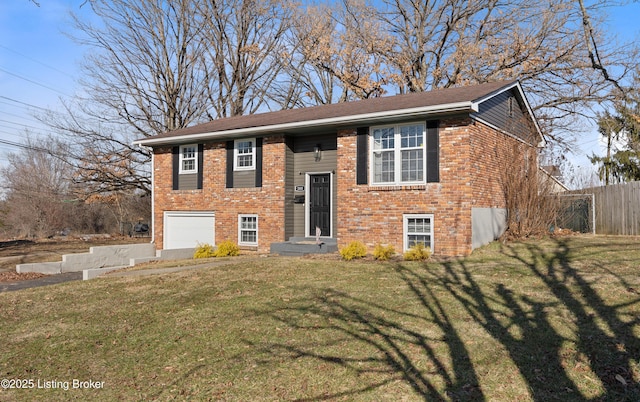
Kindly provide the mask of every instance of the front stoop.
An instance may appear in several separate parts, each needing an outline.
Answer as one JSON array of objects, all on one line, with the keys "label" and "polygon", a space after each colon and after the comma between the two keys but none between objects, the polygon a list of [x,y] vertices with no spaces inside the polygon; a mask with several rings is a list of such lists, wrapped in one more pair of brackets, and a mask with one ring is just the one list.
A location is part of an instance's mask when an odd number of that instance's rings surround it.
[{"label": "front stoop", "polygon": [[303,256],[309,254],[326,254],[333,253],[338,251],[337,240],[332,238],[321,238],[318,244],[315,238],[293,237],[286,242],[276,243],[272,243],[270,247],[270,253],[285,256]]}]

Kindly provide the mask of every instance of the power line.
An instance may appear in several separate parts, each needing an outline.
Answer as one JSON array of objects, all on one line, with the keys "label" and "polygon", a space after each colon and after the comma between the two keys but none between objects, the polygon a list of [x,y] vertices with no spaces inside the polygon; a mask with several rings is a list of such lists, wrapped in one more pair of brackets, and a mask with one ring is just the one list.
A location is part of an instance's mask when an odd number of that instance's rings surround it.
[{"label": "power line", "polygon": [[44,148],[28,145],[16,142],[3,139],[0,139],[0,144],[10,145],[11,146],[29,150],[33,150],[38,151],[45,152],[49,153],[50,151]]},{"label": "power line", "polygon": [[9,126],[1,124],[0,123],[0,128],[6,128],[4,129],[15,130],[12,132],[4,131],[0,131],[2,133],[9,134],[7,135],[17,136],[22,138],[23,136],[22,134],[15,132],[16,128],[14,127]]},{"label": "power line", "polygon": [[0,119],[0,122],[2,122],[17,125],[21,127],[29,128],[37,130],[41,130],[41,128],[21,123],[18,123],[2,119]]},{"label": "power line", "polygon": [[[0,104],[3,104],[15,107],[26,109],[25,113],[33,113],[33,109],[49,113],[57,114],[61,114],[61,112],[39,106],[16,99],[2,95],[0,95]],[[29,130],[36,130],[40,133],[58,135],[49,129],[44,125],[40,127],[19,122],[0,119],[0,122],[4,122],[10,124],[15,125],[20,127],[14,127],[0,124],[0,126],[10,130],[18,130],[22,129]],[[14,116],[26,121],[27,122],[43,123],[38,120],[7,112],[2,112],[2,115]],[[19,133],[6,131],[0,131],[0,133],[6,134],[14,136],[22,137],[23,135]]]},{"label": "power line", "polygon": [[[41,124],[41,121],[31,117],[27,117],[30,115],[25,116],[24,114],[18,114],[2,111],[1,113],[0,111],[0,115],[5,117],[8,116],[16,117],[22,120],[30,122],[35,123]],[[11,123],[14,124],[23,124],[21,123]]]},{"label": "power line", "polygon": [[21,53],[17,51],[0,44],[0,48],[2,48],[20,56],[50,69],[66,76],[73,79],[74,77],[66,72],[59,69],[36,59]]},{"label": "power line", "polygon": [[49,109],[45,108],[31,104],[24,102],[11,98],[1,95],[0,94],[0,98],[5,99],[12,102],[21,104],[22,105],[38,109],[45,111],[52,111]]},{"label": "power line", "polygon": [[[59,134],[52,131],[45,130],[41,129],[40,128],[38,132],[29,131],[30,130],[25,127],[25,131],[27,131],[30,135],[33,134],[37,137],[39,137],[39,134],[47,134],[51,136],[56,136]],[[24,134],[20,134],[23,132],[16,131],[16,129],[1,125],[0,126],[0,127],[9,128],[9,129],[13,129],[15,131],[6,131],[0,130],[0,133],[19,137],[24,138]]]},{"label": "power line", "polygon": [[42,87],[58,93],[63,95],[69,97],[69,95],[65,93],[47,85],[38,82],[22,76],[11,72],[0,67],[0,71],[18,78],[31,83]]}]

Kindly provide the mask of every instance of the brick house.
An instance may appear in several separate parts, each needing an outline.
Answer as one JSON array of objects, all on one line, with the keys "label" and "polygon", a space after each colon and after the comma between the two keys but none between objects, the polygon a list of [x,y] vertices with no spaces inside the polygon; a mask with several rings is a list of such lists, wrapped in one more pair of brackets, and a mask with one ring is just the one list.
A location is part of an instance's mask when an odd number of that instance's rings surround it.
[{"label": "brick house", "polygon": [[478,85],[220,119],[136,141],[140,145],[153,148],[153,239],[158,249],[193,248],[198,242],[214,244],[226,239],[260,252],[269,252],[272,245],[291,239],[315,238],[318,230],[323,241],[344,245],[357,239],[372,247],[377,243],[392,244],[398,252],[417,242],[425,242],[436,255],[451,256],[467,255],[475,248],[493,240],[504,231],[506,211],[499,178],[505,168],[529,169],[530,159],[513,160],[515,146],[536,158],[536,149],[544,140],[519,82],[504,81]]}]

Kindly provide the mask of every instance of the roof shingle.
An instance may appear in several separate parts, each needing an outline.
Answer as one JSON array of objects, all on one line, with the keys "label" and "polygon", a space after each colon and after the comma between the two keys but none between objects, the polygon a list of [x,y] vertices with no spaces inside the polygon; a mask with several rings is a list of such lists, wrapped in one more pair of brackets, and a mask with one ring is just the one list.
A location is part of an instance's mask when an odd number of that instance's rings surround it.
[{"label": "roof shingle", "polygon": [[514,83],[514,80],[494,82],[470,86],[441,89],[426,92],[414,93],[376,98],[340,103],[262,113],[224,118],[168,132],[136,141],[141,144],[147,140],[156,140],[167,139],[198,134],[222,132],[232,130],[255,128],[317,120],[370,114],[389,111],[460,103],[465,102],[473,102],[484,98]]}]

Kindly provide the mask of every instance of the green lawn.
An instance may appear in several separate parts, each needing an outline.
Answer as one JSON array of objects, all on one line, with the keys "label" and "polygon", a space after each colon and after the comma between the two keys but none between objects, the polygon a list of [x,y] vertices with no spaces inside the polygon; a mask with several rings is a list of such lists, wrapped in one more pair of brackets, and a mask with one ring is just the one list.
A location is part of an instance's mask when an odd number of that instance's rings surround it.
[{"label": "green lawn", "polygon": [[[640,400],[640,238],[616,237],[569,237],[513,244],[492,244],[463,259],[422,263],[342,262],[336,259],[272,258],[164,275],[120,278],[112,277],[0,294],[0,378],[27,380],[32,389],[0,389],[0,400],[212,400],[245,401],[297,400],[303,401],[352,400],[377,401],[450,400],[527,401]],[[73,389],[87,380],[100,389]]]}]

